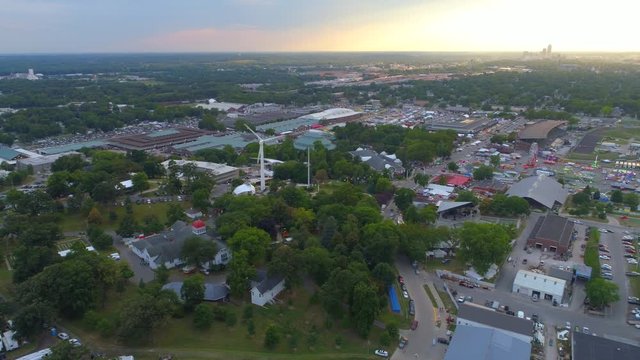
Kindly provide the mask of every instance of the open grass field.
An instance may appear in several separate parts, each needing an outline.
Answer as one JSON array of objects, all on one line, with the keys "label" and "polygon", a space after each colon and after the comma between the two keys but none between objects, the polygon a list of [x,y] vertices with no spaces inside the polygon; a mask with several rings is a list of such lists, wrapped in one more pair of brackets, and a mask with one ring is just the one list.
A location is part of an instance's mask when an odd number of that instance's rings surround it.
[{"label": "open grass field", "polygon": [[[145,216],[153,214],[163,223],[166,221],[166,213],[170,203],[154,203],[152,204],[132,204],[133,214],[136,221],[142,222]],[[125,208],[121,206],[108,205],[110,206],[98,206],[98,210],[102,213],[103,223],[99,227],[105,230],[113,230],[117,228],[120,221],[125,213]],[[84,231],[87,227],[86,217],[80,214],[73,215],[65,215],[60,223],[61,228],[64,232],[79,231]],[[114,222],[109,219],[109,211],[113,211],[117,214],[117,218]],[[186,209],[189,207],[189,203],[179,203]]]},{"label": "open grass field", "polygon": [[[137,359],[157,359],[159,354],[173,354],[180,359],[369,359],[374,358],[373,351],[378,348],[393,348],[380,346],[378,341],[383,330],[374,326],[368,339],[361,338],[352,330],[346,316],[343,320],[328,318],[321,305],[315,303],[306,291],[299,289],[286,295],[278,304],[263,308],[254,306],[252,320],[255,325],[255,335],[249,335],[247,324],[243,319],[244,304],[209,304],[210,307],[223,306],[236,315],[237,323],[231,327],[217,320],[209,330],[197,330],[193,325],[193,314],[188,314],[182,318],[172,318],[154,334],[153,342],[147,346],[139,347],[126,347],[118,345],[115,337],[104,338],[86,326],[81,319],[64,324],[72,334],[80,337],[85,343],[110,355],[134,354]],[[99,311],[100,315],[107,316],[116,314],[122,299],[128,297],[137,290],[135,286],[129,286],[124,294],[112,294],[105,308]],[[267,327],[272,324],[278,325],[281,340],[275,349],[267,350],[264,346],[264,337]]]},{"label": "open grass field", "polygon": [[621,139],[628,140],[634,138],[640,138],[640,127],[616,127],[618,128],[609,129],[604,132],[604,137],[610,139]]}]

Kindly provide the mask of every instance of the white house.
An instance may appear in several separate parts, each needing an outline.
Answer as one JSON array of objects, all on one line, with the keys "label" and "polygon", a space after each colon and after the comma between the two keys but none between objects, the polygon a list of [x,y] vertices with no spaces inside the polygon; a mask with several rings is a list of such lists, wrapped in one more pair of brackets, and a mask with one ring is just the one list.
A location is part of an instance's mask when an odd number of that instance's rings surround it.
[{"label": "white house", "polygon": [[129,246],[132,251],[153,269],[158,269],[162,264],[169,269],[179,266],[185,262],[181,258],[182,248],[186,239],[195,235],[211,241],[215,241],[219,252],[217,253],[211,264],[227,264],[230,259],[231,254],[225,244],[221,241],[213,240],[210,236],[206,234],[206,224],[200,220],[195,220],[190,227],[186,222],[178,221],[172,225],[170,229],[159,234],[155,234],[132,242]]},{"label": "white house", "polygon": [[284,277],[279,275],[275,276],[269,276],[265,270],[258,270],[256,277],[251,283],[252,287],[250,292],[251,294],[251,300],[253,304],[260,306],[264,306],[265,304],[272,303],[278,294],[285,289],[285,281]]},{"label": "white house", "polygon": [[566,281],[561,279],[542,274],[524,270],[519,270],[513,283],[512,292],[531,297],[535,295],[542,300],[542,299],[555,302],[559,304],[562,303],[566,286]]},{"label": "white house", "polygon": [[477,304],[470,303],[465,303],[460,305],[456,322],[457,325],[494,329],[513,337],[529,343],[533,340],[533,329],[534,325],[532,321],[526,319],[508,315],[482,306]]}]

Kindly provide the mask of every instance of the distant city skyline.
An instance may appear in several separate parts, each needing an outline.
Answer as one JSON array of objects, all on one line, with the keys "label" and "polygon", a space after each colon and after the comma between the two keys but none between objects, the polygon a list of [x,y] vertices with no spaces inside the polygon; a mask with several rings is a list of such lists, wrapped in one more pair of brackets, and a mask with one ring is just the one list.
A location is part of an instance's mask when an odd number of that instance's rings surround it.
[{"label": "distant city skyline", "polygon": [[640,44],[636,40],[635,18],[640,11],[640,2],[625,0],[594,1],[596,0],[399,0],[393,2],[382,0],[137,0],[0,0],[0,53],[171,52],[370,51],[484,51],[534,52],[553,43],[553,53],[584,51],[628,52],[640,50]]}]

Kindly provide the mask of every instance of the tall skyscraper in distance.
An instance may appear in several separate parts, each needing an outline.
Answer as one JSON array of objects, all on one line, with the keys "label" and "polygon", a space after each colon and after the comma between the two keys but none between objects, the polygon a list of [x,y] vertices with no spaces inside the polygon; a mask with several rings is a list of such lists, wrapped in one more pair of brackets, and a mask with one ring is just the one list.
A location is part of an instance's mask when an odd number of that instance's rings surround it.
[{"label": "tall skyscraper in distance", "polygon": [[547,49],[547,55],[550,56],[552,52],[552,45],[550,44],[548,44]]}]

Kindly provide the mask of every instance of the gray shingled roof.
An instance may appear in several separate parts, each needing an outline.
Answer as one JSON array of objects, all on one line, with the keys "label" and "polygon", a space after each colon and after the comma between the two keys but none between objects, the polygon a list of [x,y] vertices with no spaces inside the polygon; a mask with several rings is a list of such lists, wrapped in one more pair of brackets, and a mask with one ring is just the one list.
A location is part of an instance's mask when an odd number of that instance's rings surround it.
[{"label": "gray shingled roof", "polygon": [[284,277],[280,275],[268,275],[267,270],[258,270],[255,277],[252,282],[252,287],[256,287],[259,292],[263,294],[270,290],[283,280],[284,280]]},{"label": "gray shingled roof", "polygon": [[472,203],[470,202],[464,202],[446,201],[442,201],[438,206],[437,213],[443,212],[460,207],[470,204]]},{"label": "gray shingled roof", "polygon": [[539,175],[526,178],[512,185],[510,189],[505,193],[510,196],[517,196],[533,200],[543,205],[548,208],[552,208],[556,202],[563,204],[568,196],[568,192],[561,184],[547,176],[543,175]]},{"label": "gray shingled roof", "polygon": [[531,344],[502,332],[493,329],[460,325],[461,326],[457,326],[451,343],[448,348],[444,360],[526,360],[530,359],[531,353]]},{"label": "gray shingled roof", "polygon": [[600,360],[604,359],[619,360],[637,360],[640,355],[640,347],[617,341],[608,339],[598,336],[589,335],[575,331],[572,335],[572,355],[573,360]]},{"label": "gray shingled roof", "polygon": [[458,313],[458,319],[464,319],[475,322],[484,324],[491,327],[520,334],[531,336],[533,331],[533,322],[528,320],[493,311],[478,305],[470,305],[465,303],[460,305]]},{"label": "gray shingled roof", "polygon": [[[204,283],[205,287],[204,300],[209,301],[218,301],[223,299],[228,296],[229,292],[228,287],[223,284]],[[182,286],[184,282],[173,282],[165,284],[162,288],[164,290],[170,290],[177,294],[179,298],[182,298],[181,291]]]}]

